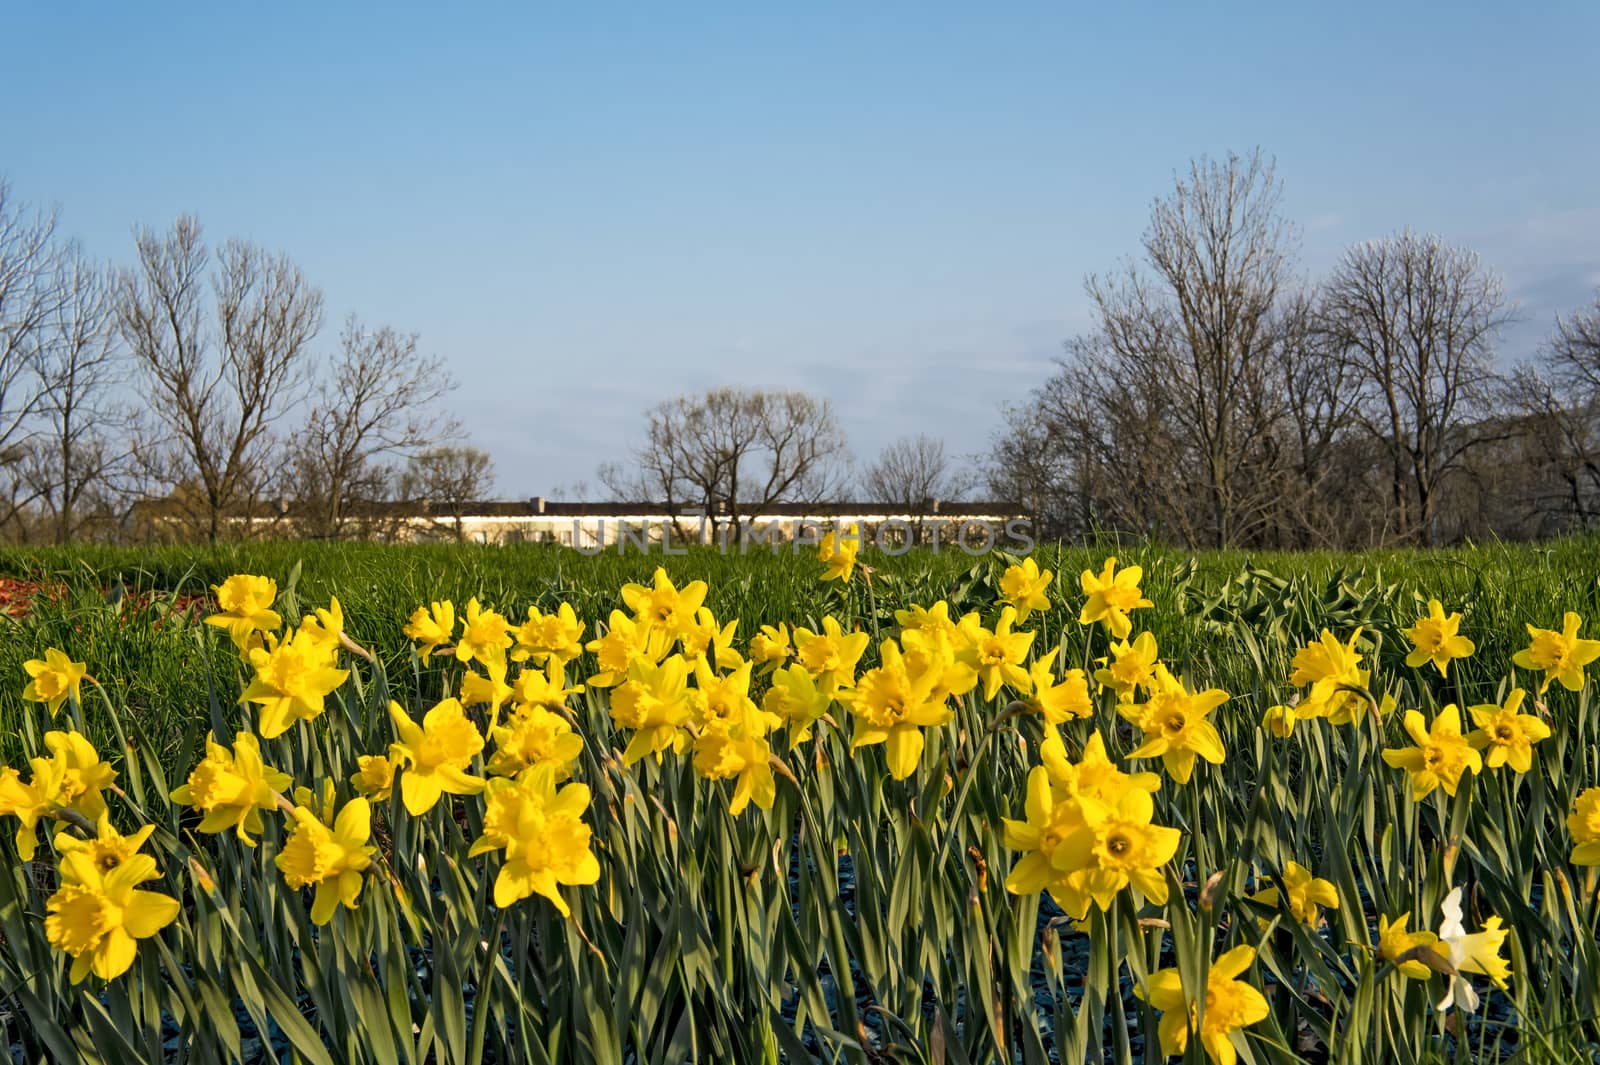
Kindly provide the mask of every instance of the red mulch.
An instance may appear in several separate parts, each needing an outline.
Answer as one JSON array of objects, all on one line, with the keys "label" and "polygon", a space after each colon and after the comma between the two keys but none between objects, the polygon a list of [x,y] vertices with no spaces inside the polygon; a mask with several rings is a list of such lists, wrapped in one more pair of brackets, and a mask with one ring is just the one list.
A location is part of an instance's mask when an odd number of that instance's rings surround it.
[{"label": "red mulch", "polygon": [[65,588],[59,585],[48,586],[35,582],[5,578],[0,578],[0,613],[13,617],[25,617],[30,613],[33,601],[41,596],[57,599],[65,595]]},{"label": "red mulch", "polygon": [[[59,583],[50,584],[0,577],[0,614],[16,618],[28,617],[36,600],[59,602],[67,597],[67,587]],[[172,601],[166,617],[153,619],[157,625],[168,617],[192,623],[205,611],[212,608],[207,596],[183,595]],[[125,592],[121,604],[123,616],[146,614],[157,600],[157,596],[149,591]]]}]

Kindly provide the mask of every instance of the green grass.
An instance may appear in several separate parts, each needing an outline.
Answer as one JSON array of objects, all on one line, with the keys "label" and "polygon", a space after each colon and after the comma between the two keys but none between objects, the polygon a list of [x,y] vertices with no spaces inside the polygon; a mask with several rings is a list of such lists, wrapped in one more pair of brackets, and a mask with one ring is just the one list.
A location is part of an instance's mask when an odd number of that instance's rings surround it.
[{"label": "green grass", "polygon": [[[24,617],[0,620],[0,681],[0,765],[16,760],[23,660],[54,644],[125,688],[129,710],[150,739],[170,744],[208,704],[204,648],[175,606],[237,572],[263,573],[291,589],[303,610],[339,596],[350,635],[394,666],[406,661],[410,644],[399,631],[415,606],[450,598],[460,607],[474,594],[516,621],[530,604],[570,602],[591,627],[621,605],[617,590],[628,581],[646,581],[659,564],[679,582],[703,578],[710,586],[707,603],[720,618],[741,618],[741,641],[763,624],[815,619],[830,608],[868,616],[870,604],[859,584],[850,593],[862,602],[843,602],[837,584],[818,589],[818,565],[806,550],[755,548],[747,555],[692,548],[686,555],[584,554],[557,546],[392,545],[277,542],[148,548],[82,547],[0,550],[0,577],[39,582],[61,592],[39,598]],[[1076,574],[1111,554],[1144,565],[1146,592],[1157,604],[1139,620],[1158,635],[1164,657],[1200,662],[1209,677],[1245,697],[1259,681],[1255,662],[1239,656],[1239,644],[1266,622],[1282,619],[1281,635],[1303,639],[1324,625],[1373,624],[1392,641],[1430,595],[1461,611],[1480,652],[1460,676],[1468,699],[1491,698],[1501,665],[1520,643],[1523,623],[1556,624],[1565,609],[1600,616],[1600,536],[1544,544],[1349,553],[1189,553],[1145,545],[1041,546],[1034,557],[1061,575],[1050,594],[1061,603],[1078,603]],[[893,626],[893,608],[949,596],[956,607],[973,608],[991,603],[1003,560],[954,550],[889,556],[868,549],[861,558],[874,568],[872,589],[882,627]],[[1062,608],[1045,620],[1039,646],[1046,646],[1074,619]],[[1263,649],[1286,662],[1287,646]]]}]

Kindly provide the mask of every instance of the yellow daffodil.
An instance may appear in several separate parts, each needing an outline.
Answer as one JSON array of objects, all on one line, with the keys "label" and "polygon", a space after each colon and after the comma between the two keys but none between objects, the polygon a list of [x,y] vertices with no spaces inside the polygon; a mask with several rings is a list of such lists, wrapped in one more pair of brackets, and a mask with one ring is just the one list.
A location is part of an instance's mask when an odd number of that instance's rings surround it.
[{"label": "yellow daffodil", "polygon": [[109,812],[102,812],[96,826],[97,833],[94,837],[84,838],[64,830],[57,833],[53,844],[60,855],[80,851],[102,875],[109,873],[135,855],[154,832],[155,824],[148,824],[137,830],[130,836],[123,836],[110,822]]},{"label": "yellow daffodil", "polygon": [[611,717],[617,725],[634,731],[623,753],[624,764],[631,765],[650,753],[659,758],[668,748],[680,753],[686,749],[690,738],[685,726],[693,719],[694,707],[687,685],[689,666],[682,656],[674,654],[657,664],[644,659],[636,659],[629,668],[627,681],[617,688],[611,698]]},{"label": "yellow daffodil", "polygon": [[1449,987],[1444,997],[1435,1006],[1442,1012],[1456,1006],[1466,1012],[1476,1011],[1480,999],[1465,975],[1474,973],[1487,976],[1495,987],[1505,989],[1511,969],[1509,964],[1499,953],[1507,936],[1499,916],[1488,916],[1479,932],[1469,934],[1464,927],[1460,887],[1456,887],[1447,895],[1442,908],[1443,916],[1434,950],[1446,959],[1455,972],[1447,977]]},{"label": "yellow daffodil", "polygon": [[1268,733],[1280,739],[1284,739],[1291,735],[1298,719],[1294,706],[1275,705],[1268,708],[1263,714],[1261,725]]},{"label": "yellow daffodil", "polygon": [[689,690],[696,728],[701,734],[743,729],[757,736],[765,736],[768,731],[782,724],[782,719],[759,708],[748,694],[753,666],[748,662],[725,676],[719,675],[702,659],[693,664],[694,687]]},{"label": "yellow daffodil", "polygon": [[651,587],[631,583],[623,586],[621,596],[625,604],[633,613],[635,619],[649,629],[660,629],[674,638],[694,625],[696,613],[702,605],[708,589],[704,581],[692,581],[679,590],[668,576],[664,568],[656,567]]},{"label": "yellow daffodil", "polygon": [[1415,980],[1428,980],[1432,970],[1426,962],[1414,957],[1401,961],[1411,951],[1424,947],[1433,948],[1438,942],[1438,937],[1431,931],[1424,929],[1413,932],[1407,930],[1410,912],[1402,914],[1391,923],[1385,916],[1379,915],[1379,955],[1386,961],[1396,964],[1396,970],[1404,977]]},{"label": "yellow daffodil", "polygon": [[[1291,860],[1286,863],[1281,876],[1282,883],[1287,892],[1288,911],[1295,921],[1316,928],[1320,919],[1320,907],[1338,909],[1339,900],[1336,888],[1330,881],[1315,877],[1309,869]],[[1276,885],[1265,888],[1250,896],[1251,900],[1270,907],[1278,907],[1282,897]]]},{"label": "yellow daffodil", "polygon": [[[1025,853],[1006,878],[1006,889],[1012,893],[1026,896],[1048,890],[1069,915],[1080,919],[1087,911],[1088,895],[1069,891],[1066,885],[1068,873],[1087,867],[1092,857],[1097,836],[1090,818],[1104,819],[1108,804],[1073,794],[1058,794],[1044,765],[1033,767],[1027,780],[1024,820],[1002,819],[1005,846]],[[1069,908],[1072,894],[1078,894],[1083,906]]]},{"label": "yellow daffodil", "polygon": [[896,610],[895,617],[902,630],[901,643],[908,647],[914,642],[909,638],[913,632],[935,637],[944,637],[949,644],[959,643],[958,622],[950,617],[948,601],[940,600],[928,607],[913,605],[906,609]]},{"label": "yellow daffodil", "polygon": [[1492,769],[1508,764],[1515,773],[1528,773],[1532,763],[1532,745],[1550,737],[1551,729],[1540,717],[1519,712],[1525,697],[1524,689],[1516,688],[1509,693],[1503,706],[1491,703],[1470,707],[1468,711],[1477,727],[1467,737],[1473,747],[1483,752],[1485,767]]},{"label": "yellow daffodil", "polygon": [[763,625],[758,633],[751,638],[749,645],[749,659],[755,664],[762,675],[770,674],[788,662],[795,654],[788,625],[780,622],[776,625]]},{"label": "yellow daffodil", "polygon": [[176,919],[180,910],[179,901],[169,896],[141,889],[137,886],[159,876],[155,860],[146,854],[128,854],[108,870],[101,871],[90,848],[71,849],[61,855],[59,888],[46,901],[45,931],[48,942],[73,960],[69,978],[76,984],[91,973],[102,980],[113,980],[131,968],[137,953],[137,940],[150,938]]},{"label": "yellow daffodil", "polygon": [[443,794],[466,795],[479,793],[484,787],[484,780],[467,772],[474,757],[483,749],[484,741],[477,729],[467,717],[460,702],[454,699],[445,699],[428,711],[420,726],[409,717],[398,703],[391,702],[388,709],[399,739],[391,745],[390,758],[404,767],[400,777],[401,798],[407,811],[414,816],[430,810]]},{"label": "yellow daffodil", "polygon": [[[1300,709],[1305,708],[1307,717],[1327,717],[1334,724],[1349,724],[1370,707],[1364,696],[1354,692],[1337,692],[1324,701],[1302,700],[1285,705],[1271,705],[1263,714],[1261,727],[1279,739],[1289,738],[1301,717]],[[1393,712],[1397,701],[1391,693],[1385,693],[1381,698],[1376,713],[1381,720]],[[1368,673],[1360,671],[1361,685],[1365,685]]]},{"label": "yellow daffodil", "polygon": [[1134,993],[1162,1012],[1157,1034],[1165,1056],[1182,1055],[1186,1050],[1190,1036],[1197,1033],[1208,1059],[1216,1065],[1236,1065],[1237,1052],[1232,1040],[1234,1032],[1264,1020],[1269,1014],[1269,1005],[1259,989],[1237,978],[1254,962],[1254,948],[1242,945],[1232,948],[1211,964],[1205,982],[1203,1010],[1182,985],[1179,968],[1167,968],[1151,974],[1146,988],[1135,984]]},{"label": "yellow daffodil", "polygon": [[693,763],[698,773],[710,780],[735,779],[734,791],[729,801],[729,813],[739,815],[752,800],[762,810],[770,809],[777,793],[771,763],[771,751],[765,736],[757,733],[746,725],[742,724],[730,729],[721,729],[705,732],[695,739]]},{"label": "yellow daffodil", "polygon": [[59,799],[61,775],[65,767],[57,759],[37,757],[30,760],[30,776],[26,784],[15,767],[0,768],[0,815],[16,816],[20,822],[15,835],[15,841],[21,861],[32,861],[37,848],[37,825],[62,804]]},{"label": "yellow daffodil", "polygon": [[1058,725],[1072,719],[1089,717],[1093,712],[1093,704],[1084,670],[1076,668],[1069,669],[1058,682],[1052,665],[1058,653],[1058,647],[1029,665],[1029,677],[1032,694],[1028,702],[1050,725]]},{"label": "yellow daffodil", "polygon": [[253,633],[275,631],[282,623],[280,615],[271,609],[277,595],[276,582],[268,577],[242,574],[235,574],[225,579],[222,584],[213,587],[221,612],[204,618],[206,624],[225,629],[233,642],[242,652],[251,646]]},{"label": "yellow daffodil", "polygon": [[[955,663],[958,652],[970,648],[970,634],[982,629],[980,618],[974,613],[958,622],[949,618],[947,601],[940,601],[928,610],[914,606],[908,611],[897,611],[897,617],[903,621],[900,637],[901,646],[906,653],[928,663],[942,663],[947,666]],[[971,670],[973,686],[977,683],[976,672]]]},{"label": "yellow daffodil", "polygon": [[551,659],[543,669],[526,668],[521,671],[512,685],[512,703],[518,707],[540,706],[558,712],[566,706],[569,697],[584,691],[584,684],[568,686],[561,666]]},{"label": "yellow daffodil", "polygon": [[826,714],[832,703],[832,698],[818,687],[810,673],[801,665],[797,663],[777,669],[771,676],[771,686],[763,697],[762,708],[781,719],[790,739],[791,748],[810,737],[814,724]]},{"label": "yellow daffodil", "polygon": [[853,571],[862,543],[859,525],[852,524],[845,528],[833,530],[824,535],[819,543],[817,557],[824,565],[824,571],[820,579],[824,581],[835,580],[848,581]]},{"label": "yellow daffodil", "polygon": [[953,696],[962,696],[975,689],[979,682],[979,671],[966,661],[957,660],[963,650],[970,649],[963,645],[959,650],[941,635],[931,637],[928,633],[912,630],[902,634],[906,641],[903,650],[908,671],[918,675],[927,674],[935,678],[929,698],[942,702]]},{"label": "yellow daffodil", "polygon": [[845,633],[837,619],[831,616],[822,618],[822,631],[817,633],[802,627],[794,629],[798,660],[826,690],[847,689],[854,685],[856,665],[872,639],[866,632]]},{"label": "yellow daffodil", "polygon": [[63,651],[50,646],[46,651],[43,659],[29,659],[22,666],[31,680],[24,686],[22,697],[25,701],[44,703],[53,717],[68,698],[81,702],[80,687],[87,672],[85,663],[72,661]]},{"label": "yellow daffodil", "polygon": [[1068,879],[1070,886],[1087,894],[1101,910],[1109,910],[1116,893],[1131,885],[1155,905],[1165,905],[1168,897],[1167,882],[1160,868],[1173,859],[1181,840],[1181,830],[1153,824],[1154,805],[1149,791],[1129,788],[1102,817],[1091,818],[1094,837],[1088,866],[1071,874]]},{"label": "yellow daffodil", "polygon": [[325,645],[309,634],[296,630],[274,646],[251,649],[248,657],[256,675],[240,697],[239,703],[253,702],[259,705],[257,731],[262,738],[271,739],[280,735],[298,720],[313,720],[324,712],[326,697],[343,684],[349,675],[347,671],[335,668]]},{"label": "yellow daffodil", "polygon": [[337,805],[337,786],[332,778],[324,778],[318,791],[304,785],[295,787],[293,797],[294,805],[305,806],[327,825],[333,822]]},{"label": "yellow daffodil", "polygon": [[455,656],[459,662],[486,661],[497,651],[504,655],[512,646],[511,626],[505,617],[494,609],[484,609],[474,596],[469,601],[463,618],[461,634],[455,645]]},{"label": "yellow daffodil", "polygon": [[584,649],[583,634],[586,625],[578,619],[572,605],[562,601],[555,612],[546,614],[533,605],[528,608],[527,620],[515,629],[515,643],[510,655],[511,661],[520,662],[531,660],[540,666],[553,661],[561,667],[579,656]]},{"label": "yellow daffodil", "polygon": [[357,772],[350,777],[350,784],[361,795],[374,802],[383,802],[390,798],[395,777],[395,764],[388,755],[362,755],[357,758]]},{"label": "yellow daffodil", "polygon": [[1161,867],[1173,859],[1181,840],[1180,830],[1153,824],[1154,805],[1150,795],[1160,787],[1153,774],[1124,774],[1108,761],[1100,734],[1092,733],[1080,764],[1070,763],[1056,728],[1047,727],[1041,750],[1042,763],[1029,773],[1025,821],[1003,821],[1006,846],[1026,852],[1007,880],[1007,890],[1021,895],[1047,890],[1066,913],[1075,920],[1083,919],[1091,906],[1109,910],[1117,893],[1131,886],[1157,905],[1165,904],[1169,892]]},{"label": "yellow daffodil", "polygon": [[1362,630],[1358,627],[1347,642],[1342,642],[1327,629],[1322,630],[1318,639],[1299,649],[1293,657],[1290,683],[1298,687],[1339,684],[1347,682],[1357,675],[1363,657],[1355,647]]},{"label": "yellow daffodil", "polygon": [[940,675],[933,669],[914,674],[895,641],[885,640],[881,646],[882,664],[866,672],[853,692],[842,694],[855,721],[852,737],[852,751],[868,745],[885,744],[890,776],[897,780],[906,779],[916,770],[924,747],[924,728],[942,726],[954,716],[946,702],[934,696]]},{"label": "yellow daffodil", "polygon": [[679,633],[679,646],[685,659],[692,663],[709,658],[717,668],[723,670],[736,669],[743,664],[743,657],[733,645],[738,625],[737,619],[724,625],[720,624],[709,609],[702,607],[696,613],[693,623]]},{"label": "yellow daffodil", "polygon": [[1025,696],[1031,691],[1031,678],[1024,664],[1036,634],[1032,632],[1013,632],[1012,627],[1016,620],[1016,610],[1010,606],[1005,606],[993,631],[984,628],[974,613],[962,618],[960,629],[967,641],[967,646],[958,652],[954,658],[976,672],[982,684],[985,701],[992,701],[1001,688],[1008,685]]},{"label": "yellow daffodil", "polygon": [[1333,725],[1351,724],[1361,719],[1368,707],[1367,698],[1351,688],[1366,689],[1370,672],[1361,669],[1362,655],[1355,647],[1363,631],[1358,627],[1344,643],[1327,630],[1322,630],[1319,639],[1298,650],[1292,661],[1291,684],[1309,688],[1294,708],[1297,719],[1325,718]]},{"label": "yellow daffodil", "polygon": [[1110,659],[1100,659],[1101,666],[1093,676],[1102,690],[1109,688],[1116,692],[1119,701],[1131,701],[1140,687],[1149,691],[1158,660],[1158,650],[1156,638],[1152,633],[1144,632],[1131,641],[1121,640],[1110,645]]},{"label": "yellow daffodil", "polygon": [[456,621],[455,608],[450,600],[432,602],[429,607],[417,607],[401,632],[416,643],[418,656],[425,661],[436,653],[440,647],[453,643]]},{"label": "yellow daffodil", "polygon": [[508,668],[504,650],[497,647],[485,648],[479,659],[485,670],[483,675],[468,669],[462,677],[459,697],[463,706],[488,705],[490,720],[497,720],[501,707],[514,696],[514,688],[505,681]]},{"label": "yellow daffodil", "polygon": [[1578,638],[1578,631],[1583,621],[1577,612],[1569,611],[1564,614],[1562,630],[1558,631],[1526,626],[1530,639],[1530,645],[1513,656],[1513,662],[1519,667],[1545,673],[1538,692],[1542,695],[1554,680],[1570,691],[1580,691],[1586,682],[1585,667],[1600,657],[1600,641]]},{"label": "yellow daffodil", "polygon": [[315,890],[310,916],[314,925],[328,924],[339,905],[355,910],[363,882],[363,873],[371,864],[371,858],[377,848],[371,845],[371,810],[367,799],[358,797],[351,800],[340,810],[331,827],[304,805],[295,807],[290,833],[275,861],[289,887],[296,890],[312,886]]},{"label": "yellow daffodil", "polygon": [[601,670],[587,679],[589,687],[609,688],[623,683],[627,678],[630,666],[638,659],[653,663],[659,661],[666,653],[674,637],[662,630],[652,628],[649,624],[638,621],[619,610],[612,610],[605,633],[586,643],[586,650],[594,654]]},{"label": "yellow daffodil", "polygon": [[504,723],[491,729],[491,737],[497,746],[486,767],[489,773],[500,776],[514,776],[532,765],[549,764],[555,769],[558,780],[571,776],[571,766],[582,753],[584,742],[565,718],[541,705],[522,704],[512,711]]},{"label": "yellow daffodil", "polygon": [[115,770],[101,760],[90,742],[78,732],[51,731],[44,735],[49,757],[36,757],[30,760],[30,778],[25,784],[15,768],[0,768],[0,815],[12,815],[19,819],[16,841],[20,857],[25,861],[31,860],[36,850],[38,824],[59,810],[70,809],[93,821],[106,811],[102,790],[111,785],[116,776]]},{"label": "yellow daffodil", "polygon": [[1149,700],[1141,704],[1120,704],[1119,713],[1139,727],[1144,735],[1144,742],[1128,754],[1129,759],[1161,757],[1168,773],[1181,785],[1189,782],[1197,756],[1213,764],[1222,764],[1226,757],[1220,734],[1206,716],[1231,697],[1220,688],[1193,693],[1163,665],[1157,665]]},{"label": "yellow daffodil", "polygon": [[1571,854],[1571,863],[1581,866],[1600,866],[1600,787],[1591,787],[1581,792],[1574,802],[1574,811],[1566,816],[1565,823],[1570,837],[1575,845]]},{"label": "yellow daffodil", "polygon": [[581,820],[590,803],[590,790],[583,784],[569,783],[557,789],[557,779],[551,766],[543,764],[530,767],[514,778],[495,778],[488,786],[482,836],[472,844],[469,857],[502,849],[506,854],[494,884],[494,905],[505,908],[536,893],[550,900],[564,918],[571,910],[559,890],[560,885],[582,886],[598,882],[600,868],[590,847],[591,829]]},{"label": "yellow daffodil", "polygon": [[344,631],[344,617],[342,608],[337,597],[331,597],[329,608],[317,608],[313,613],[303,618],[298,630],[323,648],[326,655],[331,659],[336,657],[342,645],[342,638]]},{"label": "yellow daffodil", "polygon": [[1428,603],[1428,614],[1416,621],[1412,627],[1403,631],[1414,648],[1406,657],[1407,665],[1414,668],[1431,661],[1441,674],[1445,674],[1450,660],[1470,657],[1476,651],[1472,640],[1457,634],[1463,617],[1458,612],[1446,615],[1439,600],[1431,599]]},{"label": "yellow daffodil", "polygon": [[1041,571],[1036,561],[1030,557],[1024,559],[1020,565],[1009,566],[1002,575],[1000,582],[1001,601],[1015,608],[1017,623],[1023,623],[1035,611],[1043,612],[1049,610],[1049,599],[1046,592],[1054,577],[1053,572],[1048,570]]},{"label": "yellow daffodil", "polygon": [[247,731],[236,734],[232,751],[207,734],[207,754],[191,772],[185,784],[171,792],[172,801],[190,805],[203,815],[199,830],[206,833],[219,833],[232,828],[248,847],[256,845],[249,833],[262,831],[261,811],[275,809],[279,793],[291,786],[291,776],[264,764],[257,737]]},{"label": "yellow daffodil", "polygon": [[60,777],[59,801],[83,814],[91,820],[96,820],[105,809],[102,790],[110,786],[118,774],[109,764],[101,760],[98,752],[88,738],[76,731],[52,731],[45,734],[44,741],[55,762],[63,767]]},{"label": "yellow daffodil", "polygon": [[1420,801],[1438,787],[1442,787],[1447,795],[1454,796],[1464,773],[1478,773],[1482,767],[1482,758],[1462,734],[1458,708],[1452,703],[1443,708],[1429,726],[1419,711],[1409,710],[1404,714],[1403,727],[1417,745],[1406,748],[1388,748],[1383,751],[1384,761],[1392,767],[1404,769],[1410,778],[1413,800]]},{"label": "yellow daffodil", "polygon": [[1129,611],[1154,605],[1141,592],[1142,567],[1130,566],[1117,572],[1115,557],[1107,558],[1099,575],[1087,569],[1082,572],[1080,579],[1081,588],[1087,599],[1078,619],[1083,626],[1102,622],[1114,638],[1124,640],[1130,635],[1132,628]]},{"label": "yellow daffodil", "polygon": [[1152,794],[1160,790],[1160,776],[1151,772],[1125,773],[1108,757],[1103,738],[1098,731],[1091,732],[1077,763],[1070,762],[1058,728],[1046,728],[1040,747],[1041,764],[1057,794],[1063,796],[1078,795],[1114,806],[1131,790],[1139,790]]}]

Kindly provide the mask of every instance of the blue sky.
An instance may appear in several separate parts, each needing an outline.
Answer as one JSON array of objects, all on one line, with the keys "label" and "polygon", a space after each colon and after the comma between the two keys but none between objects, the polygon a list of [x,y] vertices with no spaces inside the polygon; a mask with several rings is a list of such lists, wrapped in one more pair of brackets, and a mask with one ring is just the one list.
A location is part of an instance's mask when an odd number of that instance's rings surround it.
[{"label": "blue sky", "polygon": [[290,252],[328,296],[330,346],[345,312],[418,333],[463,382],[452,403],[496,459],[504,495],[552,494],[626,453],[651,402],[679,391],[721,384],[807,388],[834,400],[857,455],[867,460],[896,436],[925,430],[961,454],[985,449],[1003,401],[1021,398],[1048,374],[1062,341],[1088,324],[1081,280],[1135,251],[1152,202],[1192,156],[1262,147],[1277,158],[1286,213],[1303,228],[1302,271],[1314,278],[1349,244],[1410,225],[1474,247],[1504,276],[1525,320],[1506,336],[1507,361],[1526,356],[1561,310],[1587,303],[1600,283],[1600,6],[1583,3],[1400,10],[1401,5],[1025,5],[820,3],[548,6],[10,5],[0,18],[7,39],[0,167],[22,199],[61,206],[63,227],[105,259],[127,260],[134,223],[165,225],[181,212],[197,212],[214,239],[238,235]]}]

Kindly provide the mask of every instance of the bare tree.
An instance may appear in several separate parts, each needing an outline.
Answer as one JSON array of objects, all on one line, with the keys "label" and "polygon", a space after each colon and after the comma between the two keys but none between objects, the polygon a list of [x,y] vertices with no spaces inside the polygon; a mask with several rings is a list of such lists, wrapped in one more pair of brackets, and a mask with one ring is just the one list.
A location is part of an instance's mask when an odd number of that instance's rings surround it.
[{"label": "bare tree", "polygon": [[125,356],[117,341],[112,275],[70,248],[61,259],[60,282],[62,298],[41,329],[32,361],[41,387],[24,477],[43,510],[55,542],[64,543],[79,535],[91,510],[104,516],[112,507],[115,482],[129,454],[124,436],[125,411],[115,400],[115,390],[126,378]]},{"label": "bare tree", "polygon": [[1600,292],[1596,293],[1593,307],[1564,319],[1558,318],[1556,333],[1549,344],[1549,357],[1554,373],[1562,384],[1592,394],[1600,395]]},{"label": "bare tree", "polygon": [[1509,318],[1502,281],[1471,252],[1447,244],[1440,237],[1403,232],[1393,237],[1358,245],[1347,252],[1322,292],[1322,329],[1340,353],[1360,373],[1362,402],[1356,411],[1362,426],[1387,454],[1389,506],[1404,534],[1429,545],[1440,536],[1438,506],[1441,488],[1458,468],[1466,452],[1501,429],[1490,417],[1496,382],[1493,366],[1493,341]]},{"label": "bare tree", "polygon": [[0,476],[7,499],[0,503],[0,526],[16,518],[33,497],[22,476],[28,452],[29,422],[42,396],[36,371],[37,353],[44,334],[64,303],[61,266],[62,248],[56,237],[56,214],[36,210],[14,198],[9,183],[0,177]]},{"label": "bare tree", "polygon": [[252,504],[266,477],[272,425],[300,399],[311,342],[320,326],[324,299],[289,259],[236,239],[224,244],[214,270],[198,221],[185,215],[164,235],[145,228],[137,233],[137,265],[122,275],[119,288],[119,325],[148,391],[149,413],[164,433],[145,453],[178,498],[192,502],[193,517],[209,542],[219,538],[228,509]]},{"label": "bare tree", "polygon": [[1100,506],[1108,497],[1093,478],[1099,467],[1097,456],[1103,421],[1090,410],[1088,399],[1074,387],[1065,371],[1052,376],[1025,401],[1002,407],[1003,424],[994,437],[985,476],[989,489],[996,497],[1018,502],[1026,508],[1036,528],[1058,536],[1081,537],[1101,523]]},{"label": "bare tree", "polygon": [[1277,465],[1263,446],[1274,438],[1282,413],[1273,313],[1294,248],[1294,235],[1277,211],[1282,190],[1271,165],[1258,150],[1245,157],[1230,155],[1223,163],[1203,159],[1191,165],[1188,179],[1177,181],[1173,194],[1155,205],[1144,239],[1146,257],[1160,288],[1159,302],[1140,284],[1114,288],[1091,281],[1090,288],[1114,355],[1147,363],[1147,371],[1170,368],[1175,394],[1167,412],[1196,460],[1209,505],[1209,533],[1217,547],[1245,540],[1275,500]]},{"label": "bare tree", "polygon": [[1317,329],[1316,306],[1310,294],[1297,293],[1283,300],[1275,325],[1285,418],[1280,441],[1290,470],[1282,482],[1283,494],[1274,510],[1273,547],[1336,547],[1381,540],[1385,531],[1381,517],[1369,504],[1371,482],[1366,467],[1372,449],[1354,434],[1354,416],[1360,393],[1359,371],[1341,356]]},{"label": "bare tree", "polygon": [[870,501],[914,508],[934,499],[952,499],[970,490],[976,484],[973,475],[956,467],[947,456],[944,442],[923,433],[913,437],[904,437],[887,446],[865,473],[863,482]]},{"label": "bare tree", "polygon": [[363,527],[374,517],[371,505],[389,498],[397,477],[385,460],[403,459],[459,432],[446,422],[435,406],[455,385],[440,359],[419,352],[417,334],[402,334],[387,325],[369,331],[351,314],[342,328],[339,354],[320,383],[305,426],[292,437],[289,468],[294,482],[292,494],[306,514],[308,533],[335,539]]},{"label": "bare tree", "polygon": [[493,485],[494,471],[492,459],[485,451],[469,446],[444,446],[425,450],[411,457],[401,483],[401,495],[404,500],[422,505],[429,514],[441,514],[448,518],[457,542],[463,539],[463,521],[469,504],[482,500]]},{"label": "bare tree", "polygon": [[[1286,350],[1298,338],[1293,320],[1281,307],[1296,236],[1278,213],[1280,188],[1271,164],[1258,152],[1194,162],[1169,195],[1155,203],[1143,240],[1143,264],[1129,263],[1114,277],[1091,276],[1085,283],[1096,317],[1096,329],[1069,342],[1059,375],[1033,396],[1031,408],[1054,420],[1045,431],[1069,466],[1058,479],[1079,501],[1053,509],[1079,526],[1109,526],[1167,536],[1195,546],[1260,542],[1275,526],[1294,459],[1286,444]],[[1015,444],[1034,435],[1017,424],[1030,406],[1017,409],[997,446],[996,465],[1009,468],[1021,457]]]},{"label": "bare tree", "polygon": [[1006,426],[996,438],[988,482],[995,494],[1027,503],[1038,527],[1060,535],[1081,536],[1104,530],[1126,531],[1191,544],[1206,542],[1206,500],[1196,487],[1194,454],[1176,430],[1170,375],[1141,371],[1138,362],[1110,354],[1098,334],[1071,340],[1058,372],[1036,389],[1027,401],[1005,409]]},{"label": "bare tree", "polygon": [[1600,292],[1590,309],[1557,320],[1555,330],[1535,365],[1519,367],[1511,381],[1511,407],[1522,415],[1521,426],[1530,441],[1541,476],[1535,479],[1541,490],[1532,501],[1536,509],[1552,515],[1557,530],[1573,526],[1588,528],[1600,523]]},{"label": "bare tree", "polygon": [[600,478],[616,496],[662,500],[675,521],[685,513],[702,513],[715,523],[727,522],[744,534],[743,519],[776,502],[815,502],[834,497],[842,483],[846,458],[846,440],[828,401],[802,392],[722,388],[666,401],[647,412],[646,441],[635,450],[636,471],[628,473],[615,466],[601,467]]}]

